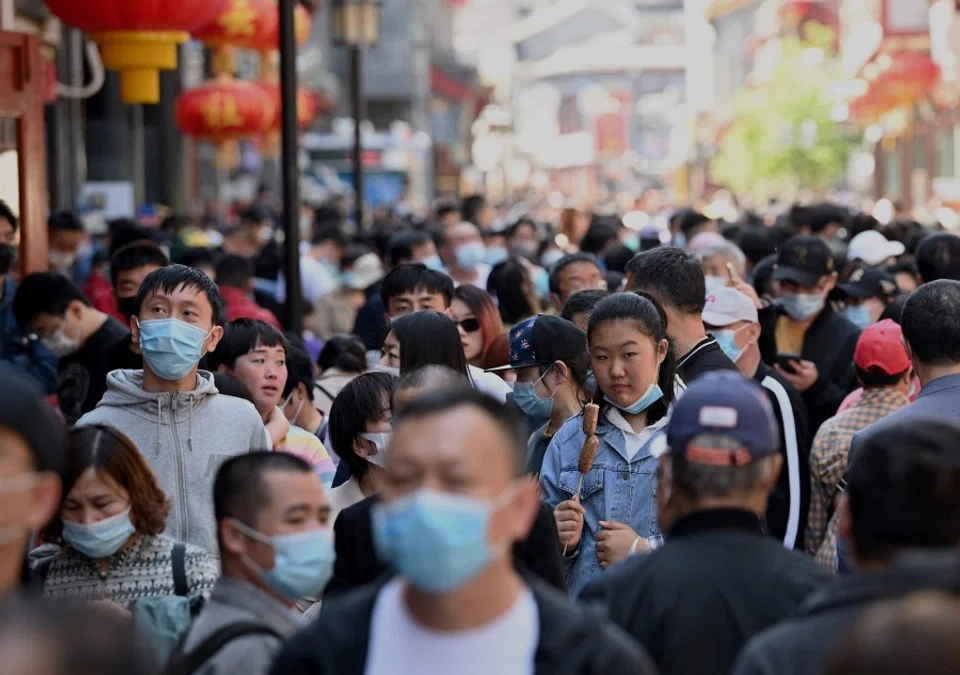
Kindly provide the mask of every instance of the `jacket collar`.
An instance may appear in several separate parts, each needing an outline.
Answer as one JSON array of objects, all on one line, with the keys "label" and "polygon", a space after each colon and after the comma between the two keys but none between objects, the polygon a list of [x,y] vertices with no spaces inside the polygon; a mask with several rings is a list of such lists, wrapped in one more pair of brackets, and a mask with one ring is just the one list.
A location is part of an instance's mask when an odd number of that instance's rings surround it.
[{"label": "jacket collar", "polygon": [[700,341],[684,355],[679,359],[676,365],[678,369],[683,367],[700,352],[712,345],[717,344],[715,338],[709,333],[707,333],[704,338]]},{"label": "jacket collar", "polygon": [[285,635],[291,635],[300,627],[300,623],[294,610],[289,608],[262,590],[247,582],[230,577],[223,576],[216,582],[209,600],[252,613],[266,625]]},{"label": "jacket collar", "polygon": [[730,508],[721,508],[695,512],[678,519],[668,534],[668,539],[685,537],[713,531],[735,531],[763,535],[763,530],[760,518],[756,514],[744,509]]},{"label": "jacket collar", "polygon": [[960,374],[952,374],[943,376],[935,379],[923,386],[917,398],[919,399],[951,389],[960,387]]},{"label": "jacket collar", "polygon": [[669,420],[669,414],[647,427],[651,433],[631,461],[627,458],[625,433],[609,420],[604,409],[599,416],[596,435],[601,438],[617,452],[619,456],[629,463],[643,459],[647,457],[662,454],[655,451],[657,447],[653,441],[662,441],[662,430],[667,424]]}]

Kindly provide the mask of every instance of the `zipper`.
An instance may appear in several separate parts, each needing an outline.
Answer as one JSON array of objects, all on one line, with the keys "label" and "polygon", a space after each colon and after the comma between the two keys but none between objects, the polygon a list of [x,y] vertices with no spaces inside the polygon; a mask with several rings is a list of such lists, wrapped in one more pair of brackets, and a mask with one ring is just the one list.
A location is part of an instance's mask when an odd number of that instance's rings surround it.
[{"label": "zipper", "polygon": [[177,421],[178,400],[175,394],[170,394],[171,400],[171,431],[174,442],[174,457],[177,479],[179,488],[177,498],[180,517],[178,539],[182,541],[186,540],[187,530],[186,499],[186,490],[182,450],[180,442]]}]

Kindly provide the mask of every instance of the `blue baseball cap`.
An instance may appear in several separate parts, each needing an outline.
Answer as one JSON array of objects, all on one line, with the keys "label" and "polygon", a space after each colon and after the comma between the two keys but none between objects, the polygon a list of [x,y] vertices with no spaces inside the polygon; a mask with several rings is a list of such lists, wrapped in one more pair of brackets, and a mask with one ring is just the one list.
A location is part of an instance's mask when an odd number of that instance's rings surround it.
[{"label": "blue baseball cap", "polygon": [[550,315],[539,315],[524,320],[515,325],[509,332],[509,364],[489,369],[490,372],[552,364],[557,361],[578,358],[587,352],[586,334],[573,323],[565,319]]},{"label": "blue baseball cap", "polygon": [[[743,466],[755,460],[779,452],[779,435],[776,420],[770,403],[762,388],[754,382],[733,371],[713,371],[695,380],[675,404],[667,430],[667,443],[671,451],[694,463],[718,466]],[[741,443],[741,447],[733,451],[701,447],[691,444],[692,440],[702,434],[720,434],[734,438]]]}]

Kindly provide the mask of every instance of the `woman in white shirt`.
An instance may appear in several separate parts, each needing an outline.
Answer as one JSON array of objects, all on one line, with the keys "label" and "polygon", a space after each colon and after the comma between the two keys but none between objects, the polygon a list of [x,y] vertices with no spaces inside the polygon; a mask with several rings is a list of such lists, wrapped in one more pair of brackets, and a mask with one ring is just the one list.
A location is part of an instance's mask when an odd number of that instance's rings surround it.
[{"label": "woman in white shirt", "polygon": [[386,373],[374,372],[361,375],[347,383],[334,400],[329,417],[328,436],[331,446],[349,470],[350,477],[348,481],[332,490],[330,496],[331,522],[336,518],[340,511],[379,492],[385,465],[387,449],[392,431],[392,419],[390,403],[394,377]]}]

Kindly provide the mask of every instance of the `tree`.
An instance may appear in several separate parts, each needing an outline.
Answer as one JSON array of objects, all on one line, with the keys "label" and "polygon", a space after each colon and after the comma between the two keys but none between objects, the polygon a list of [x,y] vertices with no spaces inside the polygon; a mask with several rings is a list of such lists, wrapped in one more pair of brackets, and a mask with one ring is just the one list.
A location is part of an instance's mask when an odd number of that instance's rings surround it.
[{"label": "tree", "polygon": [[805,188],[823,190],[843,176],[848,154],[858,141],[844,125],[833,120],[833,110],[842,101],[834,97],[843,76],[834,60],[825,56],[822,49],[794,37],[780,40],[781,58],[768,79],[758,86],[743,89],[736,93],[732,102],[732,122],[719,144],[719,151],[712,164],[714,178],[738,193],[746,194],[760,200]]}]

